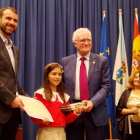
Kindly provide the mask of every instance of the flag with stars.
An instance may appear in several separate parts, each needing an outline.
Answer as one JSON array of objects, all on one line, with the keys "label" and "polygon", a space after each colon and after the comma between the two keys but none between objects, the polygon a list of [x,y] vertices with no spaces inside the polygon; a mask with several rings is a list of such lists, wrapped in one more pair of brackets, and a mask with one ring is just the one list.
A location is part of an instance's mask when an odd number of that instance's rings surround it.
[{"label": "flag with stars", "polygon": [[[100,55],[104,56],[108,58],[108,61],[110,69],[110,76],[111,78],[111,69],[110,65],[111,67],[110,60],[110,54],[108,42],[107,27],[106,21],[106,17],[104,17],[104,20],[102,26],[101,32],[100,47]],[[109,117],[111,118],[112,128],[115,129],[115,124],[114,109],[113,94],[112,85],[112,81],[110,78],[111,87],[110,93],[106,101],[107,103],[107,108]]]},{"label": "flag with stars", "polygon": [[120,10],[119,15],[119,36],[117,50],[115,63],[114,67],[113,78],[113,80],[117,81],[116,82],[115,99],[115,103],[117,107],[117,105],[121,95],[126,88],[127,88],[128,84],[128,71],[127,60],[125,47],[125,43],[123,29],[122,13]]},{"label": "flag with stars", "polygon": [[133,73],[135,71],[140,70],[140,37],[139,33],[138,20],[138,16],[137,11],[135,15],[134,25],[134,29],[133,42],[133,46],[132,61],[132,69],[131,73]]}]

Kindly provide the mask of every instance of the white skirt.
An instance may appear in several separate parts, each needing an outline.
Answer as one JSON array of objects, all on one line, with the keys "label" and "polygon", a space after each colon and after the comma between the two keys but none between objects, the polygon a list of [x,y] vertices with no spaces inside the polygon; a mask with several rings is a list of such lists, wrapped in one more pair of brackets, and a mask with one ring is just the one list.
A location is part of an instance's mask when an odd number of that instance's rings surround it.
[{"label": "white skirt", "polygon": [[37,134],[36,140],[66,140],[66,136],[64,127],[43,127],[38,129]]}]

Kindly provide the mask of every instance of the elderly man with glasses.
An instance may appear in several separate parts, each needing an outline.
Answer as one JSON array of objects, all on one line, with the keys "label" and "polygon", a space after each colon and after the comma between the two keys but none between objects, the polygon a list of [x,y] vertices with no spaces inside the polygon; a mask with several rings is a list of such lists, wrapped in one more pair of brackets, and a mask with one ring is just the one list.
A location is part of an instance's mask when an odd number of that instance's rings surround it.
[{"label": "elderly man with glasses", "polygon": [[77,49],[77,54],[74,54],[70,56],[62,58],[62,62],[61,62],[64,72],[64,81],[66,86],[68,90],[68,94],[70,95],[70,102],[72,103],[83,102],[86,104],[85,108],[85,112],[81,113],[79,117],[74,123],[67,125],[66,130],[67,140],[84,140],[84,130],[86,133],[86,140],[104,140],[105,138],[105,127],[108,123],[108,117],[107,110],[106,99],[110,91],[110,80],[109,71],[108,60],[105,56],[100,56],[91,52],[92,46],[92,42],[91,33],[89,29],[85,28],[78,28],[73,34],[73,38],[72,40],[74,45]]}]

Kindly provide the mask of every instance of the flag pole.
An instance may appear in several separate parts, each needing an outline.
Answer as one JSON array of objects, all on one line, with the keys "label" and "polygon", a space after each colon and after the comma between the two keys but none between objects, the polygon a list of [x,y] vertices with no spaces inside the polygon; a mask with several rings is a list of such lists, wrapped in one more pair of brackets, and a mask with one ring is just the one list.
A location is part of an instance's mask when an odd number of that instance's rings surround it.
[{"label": "flag pole", "polygon": [[103,11],[103,21],[104,19],[106,12],[107,11]]},{"label": "flag pole", "polygon": [[110,140],[112,140],[112,125],[110,115],[109,118],[109,124],[110,136]]},{"label": "flag pole", "polygon": [[[109,130],[110,136],[110,140],[112,140],[112,125],[110,115],[109,118]],[[103,11],[103,21],[106,13],[106,12],[107,11]]]},{"label": "flag pole", "polygon": [[135,14],[137,14],[138,9],[137,8],[133,9],[135,10]]},{"label": "flag pole", "polygon": [[138,22],[138,8],[136,8],[134,10],[135,12],[135,16],[137,20],[137,24]]},{"label": "flag pole", "polygon": [[136,8],[134,9],[135,13],[135,15],[138,23],[138,8]]}]

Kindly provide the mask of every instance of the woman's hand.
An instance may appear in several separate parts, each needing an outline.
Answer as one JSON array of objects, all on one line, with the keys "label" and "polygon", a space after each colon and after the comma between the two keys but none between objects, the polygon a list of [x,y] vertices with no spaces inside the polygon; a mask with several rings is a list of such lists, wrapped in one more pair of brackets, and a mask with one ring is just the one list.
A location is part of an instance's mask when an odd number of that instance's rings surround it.
[{"label": "woman's hand", "polygon": [[48,120],[50,119],[46,118],[43,120],[43,124],[44,124],[48,125],[50,121]]},{"label": "woman's hand", "polygon": [[133,107],[132,109],[131,107],[131,114],[137,115],[138,113],[138,108],[137,107]]},{"label": "woman's hand", "polygon": [[137,115],[138,113],[138,108],[136,107],[132,107],[134,108],[128,109],[124,108],[121,112],[122,115],[130,114]]}]

